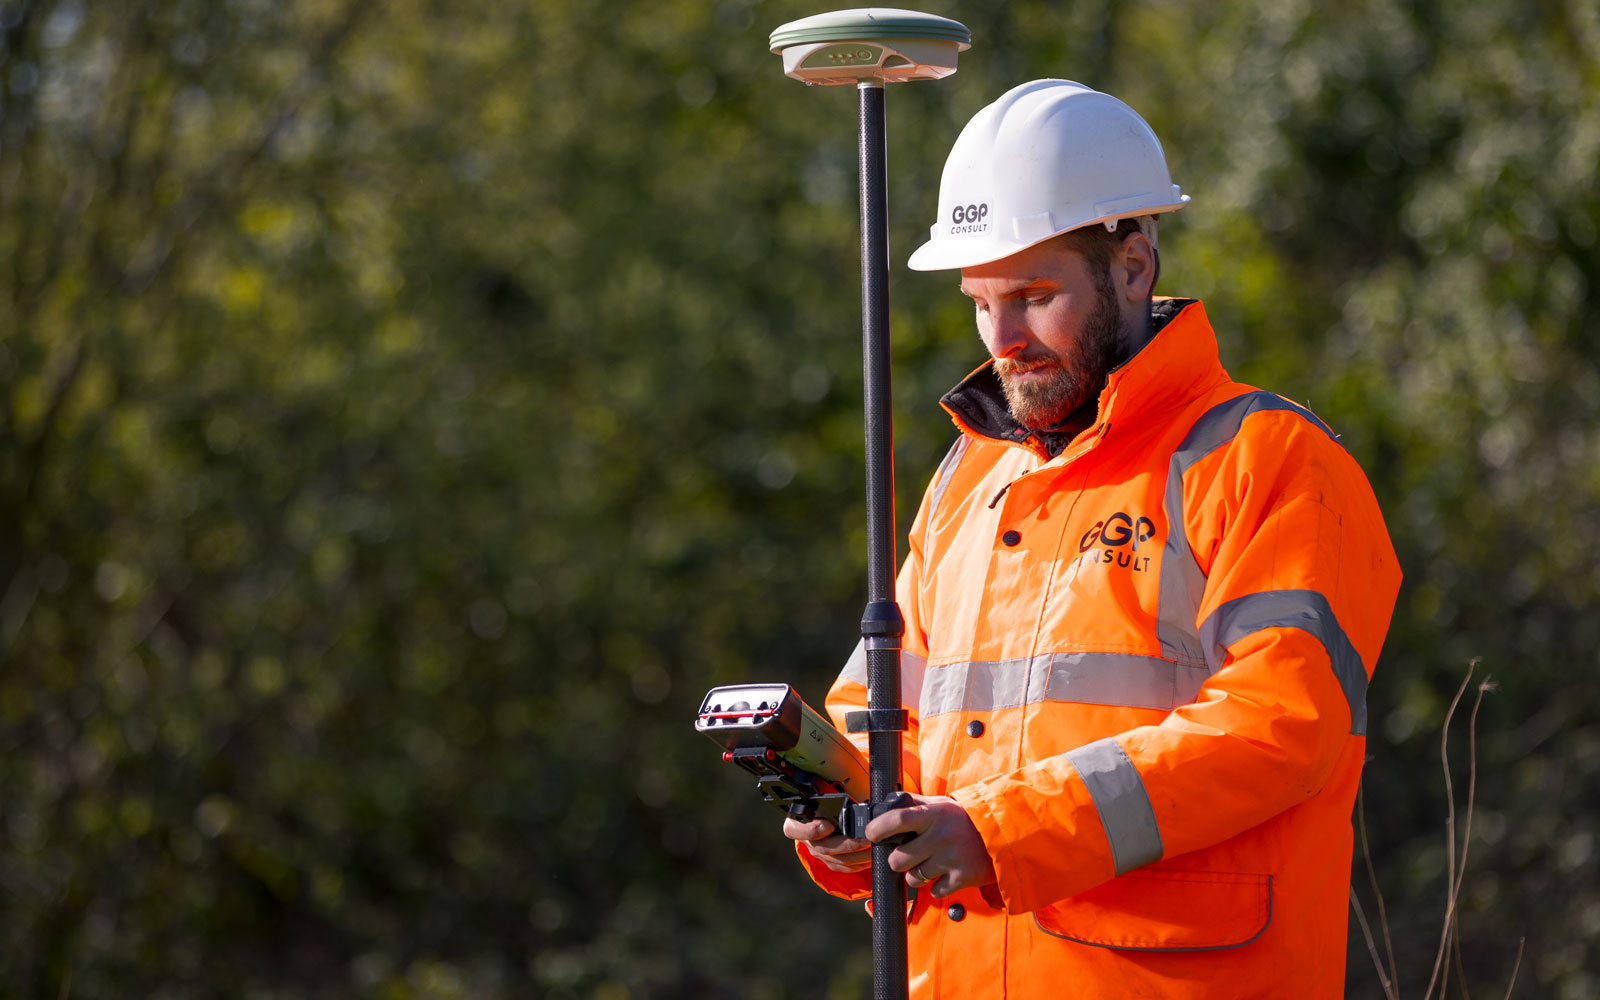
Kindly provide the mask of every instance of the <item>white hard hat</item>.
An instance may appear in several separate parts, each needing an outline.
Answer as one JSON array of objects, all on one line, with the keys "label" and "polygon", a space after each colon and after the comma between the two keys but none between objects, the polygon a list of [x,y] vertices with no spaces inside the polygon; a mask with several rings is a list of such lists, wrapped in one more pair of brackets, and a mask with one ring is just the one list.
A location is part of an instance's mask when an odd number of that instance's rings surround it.
[{"label": "white hard hat", "polygon": [[1046,79],[1017,86],[977,113],[959,135],[946,162],[940,187],[938,217],[931,229],[931,239],[912,254],[908,266],[923,271],[966,267],[998,260],[1061,233],[1093,224],[1177,210],[1190,200],[1171,181],[1159,141],[1145,121],[1121,100],[1071,81]]}]

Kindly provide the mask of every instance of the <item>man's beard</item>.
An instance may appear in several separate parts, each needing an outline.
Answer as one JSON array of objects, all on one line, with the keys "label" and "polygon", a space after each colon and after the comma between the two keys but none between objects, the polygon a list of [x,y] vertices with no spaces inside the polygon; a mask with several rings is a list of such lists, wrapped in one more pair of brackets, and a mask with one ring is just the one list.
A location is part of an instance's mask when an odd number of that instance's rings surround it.
[{"label": "man's beard", "polygon": [[[1126,359],[1130,337],[1109,288],[1096,281],[1097,302],[1079,338],[1070,347],[1065,357],[1041,346],[1008,358],[996,359],[993,364],[1013,418],[1033,431],[1044,431],[1060,427],[1101,391],[1110,372]],[[1046,369],[1042,376],[1019,382],[1014,375],[1039,368]]]}]

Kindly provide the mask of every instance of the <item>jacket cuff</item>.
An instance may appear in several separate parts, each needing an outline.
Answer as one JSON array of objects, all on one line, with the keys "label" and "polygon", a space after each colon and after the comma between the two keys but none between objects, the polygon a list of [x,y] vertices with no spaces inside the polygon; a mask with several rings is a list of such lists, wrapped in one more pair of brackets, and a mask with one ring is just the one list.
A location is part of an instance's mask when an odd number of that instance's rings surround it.
[{"label": "jacket cuff", "polygon": [[962,807],[979,834],[997,877],[996,884],[984,888],[986,897],[998,894],[1007,913],[1023,912],[1016,905],[1021,901],[1015,898],[1013,888],[1020,888],[1020,879],[1010,841],[1004,832],[1000,817],[1004,803],[984,793],[988,790],[981,784],[948,790],[948,794]]},{"label": "jacket cuff", "polygon": [[963,807],[984,843],[997,877],[995,887],[1007,913],[1029,913],[1114,877],[1102,835],[1091,831],[1086,838],[1097,846],[1092,847],[1077,838],[1050,838],[1048,843],[1042,842],[1041,830],[1061,822],[1061,817],[1042,818],[1028,796],[1018,797],[1015,782],[1001,776],[947,792]]},{"label": "jacket cuff", "polygon": [[824,863],[813,857],[804,842],[796,841],[794,847],[797,856],[809,876],[822,889],[831,895],[844,899],[852,900],[870,898],[872,894],[870,868],[857,872],[846,874],[837,873],[828,868]]}]

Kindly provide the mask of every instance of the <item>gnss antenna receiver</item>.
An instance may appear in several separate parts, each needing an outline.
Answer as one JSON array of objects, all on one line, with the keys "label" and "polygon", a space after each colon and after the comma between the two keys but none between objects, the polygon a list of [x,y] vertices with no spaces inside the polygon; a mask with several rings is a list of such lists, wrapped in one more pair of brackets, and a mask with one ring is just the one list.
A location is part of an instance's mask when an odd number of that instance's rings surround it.
[{"label": "gnss antenna receiver", "polygon": [[[857,86],[867,531],[868,602],[860,626],[866,654],[869,698],[867,711],[849,713],[847,730],[868,733],[870,806],[884,808],[900,795],[901,735],[907,725],[900,695],[900,656],[904,622],[895,594],[896,557],[890,378],[885,113],[885,83],[940,79],[955,72],[959,53],[970,48],[970,31],[958,21],[915,11],[890,8],[858,8],[814,15],[779,26],[769,37],[771,51],[782,56],[785,74],[812,86]],[[905,882],[887,863],[892,844],[878,843],[872,847],[874,1000],[905,1000],[907,993]]]}]

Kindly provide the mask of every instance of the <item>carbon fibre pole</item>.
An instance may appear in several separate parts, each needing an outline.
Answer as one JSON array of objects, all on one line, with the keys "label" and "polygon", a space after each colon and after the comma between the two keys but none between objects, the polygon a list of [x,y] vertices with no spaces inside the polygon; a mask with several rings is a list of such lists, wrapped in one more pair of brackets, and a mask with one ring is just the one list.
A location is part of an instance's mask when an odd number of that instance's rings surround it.
[{"label": "carbon fibre pole", "polygon": [[[902,719],[892,717],[901,714],[900,656],[904,625],[895,592],[896,545],[888,307],[887,185],[884,86],[882,80],[858,83],[863,367],[867,529],[868,601],[860,627],[867,660],[869,759],[870,803],[881,804],[900,790]],[[872,845],[874,1000],[898,1000],[907,996],[906,928],[902,918],[906,897],[904,877],[889,867],[890,844],[880,842]]]},{"label": "carbon fibre pole", "polygon": [[[786,74],[810,85],[856,84],[858,96],[859,174],[868,600],[860,626],[867,662],[868,710],[849,714],[847,730],[868,733],[870,802],[874,812],[899,794],[906,714],[901,704],[900,661],[904,622],[895,594],[896,544],[890,371],[885,102],[885,82],[938,79],[955,72],[958,53],[970,47],[970,34],[963,24],[945,18],[898,9],[868,8],[821,14],[780,26],[770,37],[771,50],[783,56]],[[872,845],[874,1000],[905,1000],[908,991],[905,912],[906,888],[903,876],[889,868],[890,843]]]}]

